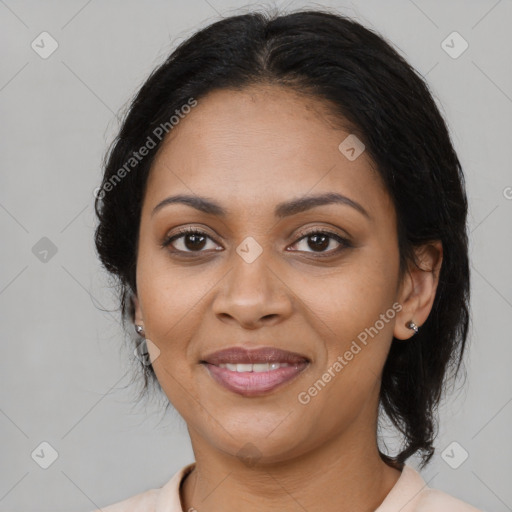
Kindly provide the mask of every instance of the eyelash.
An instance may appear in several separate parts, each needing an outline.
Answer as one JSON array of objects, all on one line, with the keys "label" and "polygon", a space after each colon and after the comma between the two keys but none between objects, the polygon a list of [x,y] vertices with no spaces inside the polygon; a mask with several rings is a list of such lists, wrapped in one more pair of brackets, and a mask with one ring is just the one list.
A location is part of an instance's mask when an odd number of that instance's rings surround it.
[{"label": "eyelash", "polygon": [[[316,257],[324,257],[331,256],[340,252],[345,249],[353,247],[353,244],[348,239],[328,230],[312,230],[299,233],[300,237],[293,245],[312,235],[326,235],[338,242],[341,246],[336,249],[324,252],[306,251],[293,251],[296,252],[309,252],[316,255]],[[171,245],[171,243],[178,239],[190,234],[204,236],[215,242],[207,233],[196,228],[187,227],[179,229],[178,233],[172,235],[165,238],[161,245],[162,248],[166,248]],[[184,254],[193,256],[196,253],[201,253],[206,251],[185,251],[174,249],[171,252]]]}]

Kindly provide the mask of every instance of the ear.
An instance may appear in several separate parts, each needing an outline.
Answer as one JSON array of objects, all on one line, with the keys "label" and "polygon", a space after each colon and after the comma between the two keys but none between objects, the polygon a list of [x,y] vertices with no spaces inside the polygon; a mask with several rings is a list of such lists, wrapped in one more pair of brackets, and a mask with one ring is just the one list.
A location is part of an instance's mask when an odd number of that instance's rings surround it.
[{"label": "ear", "polygon": [[143,325],[143,316],[142,312],[138,298],[136,294],[132,294],[131,297],[132,303],[133,301],[135,316],[135,324],[139,325]]},{"label": "ear", "polygon": [[397,315],[394,330],[394,337],[403,340],[407,339],[414,335],[414,331],[407,326],[408,322],[413,321],[419,328],[427,320],[433,305],[439,280],[439,276],[443,257],[443,250],[441,241],[437,240],[417,247],[415,251],[418,261],[419,268],[412,261],[400,285],[397,300],[403,307]]}]

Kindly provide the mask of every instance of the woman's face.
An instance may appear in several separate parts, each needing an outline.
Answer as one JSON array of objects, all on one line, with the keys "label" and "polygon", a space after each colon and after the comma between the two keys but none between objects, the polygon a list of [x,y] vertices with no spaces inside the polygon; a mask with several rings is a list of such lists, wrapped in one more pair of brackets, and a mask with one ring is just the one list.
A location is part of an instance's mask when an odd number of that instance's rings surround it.
[{"label": "woman's face", "polygon": [[[374,439],[381,372],[394,334],[405,339],[414,333],[403,326],[410,318],[399,312],[406,288],[401,287],[395,210],[365,151],[356,156],[361,147],[339,146],[350,134],[332,127],[322,114],[322,105],[282,88],[268,86],[235,91],[215,91],[206,97],[174,128],[157,155],[149,177],[142,210],[137,270],[136,321],[143,323],[156,376],[169,399],[187,423],[194,447],[234,455],[248,450],[267,461],[287,460],[332,441]],[[310,361],[294,378],[268,392],[247,396],[221,386],[202,362],[212,352],[234,346],[275,347],[303,355]],[[181,202],[172,202],[152,212],[161,201],[180,194],[217,203],[219,211],[205,212]],[[302,201],[335,193],[354,202],[307,202],[301,207]],[[181,228],[194,228],[206,238],[185,234],[163,247],[164,239],[180,233]],[[283,206],[298,200],[297,208]]]}]

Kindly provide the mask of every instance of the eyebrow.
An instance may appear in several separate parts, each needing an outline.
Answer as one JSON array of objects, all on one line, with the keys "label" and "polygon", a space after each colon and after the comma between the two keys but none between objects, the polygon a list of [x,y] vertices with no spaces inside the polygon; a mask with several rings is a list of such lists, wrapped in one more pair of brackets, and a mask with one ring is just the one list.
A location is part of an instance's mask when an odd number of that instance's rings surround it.
[{"label": "eyebrow", "polygon": [[[311,196],[307,196],[280,203],[275,208],[275,216],[279,218],[283,218],[297,214],[319,206],[333,204],[340,204],[347,205],[355,209],[371,220],[371,217],[362,205],[355,201],[339,193],[327,193]],[[182,194],[168,197],[157,204],[153,210],[151,216],[155,215],[157,211],[170,204],[184,204],[194,208],[204,213],[213,215],[224,218],[227,214],[227,211],[215,201],[205,197]]]}]

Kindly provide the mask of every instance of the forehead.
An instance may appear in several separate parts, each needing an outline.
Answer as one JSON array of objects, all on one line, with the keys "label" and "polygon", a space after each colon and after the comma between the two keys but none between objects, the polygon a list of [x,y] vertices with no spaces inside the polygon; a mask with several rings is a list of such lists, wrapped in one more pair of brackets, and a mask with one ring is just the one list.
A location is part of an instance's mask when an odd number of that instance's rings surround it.
[{"label": "forehead", "polygon": [[299,94],[290,89],[276,86],[256,86],[240,90],[217,90],[198,100],[198,104],[172,130],[162,144],[152,164],[146,195],[152,206],[173,192],[214,196],[229,206],[240,203],[246,207],[261,207],[263,202],[276,203],[286,198],[304,196],[311,191],[316,193],[337,191],[367,205],[369,210],[388,207],[389,198],[369,156],[364,150],[355,160],[349,160],[338,146],[350,135],[350,131],[334,125],[329,114],[329,106],[318,99]]}]

